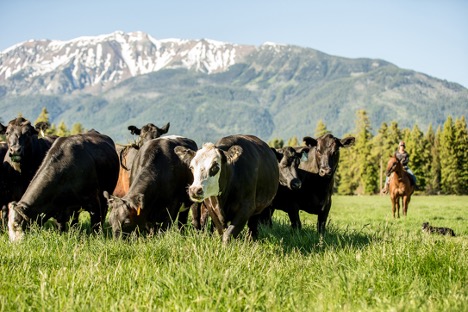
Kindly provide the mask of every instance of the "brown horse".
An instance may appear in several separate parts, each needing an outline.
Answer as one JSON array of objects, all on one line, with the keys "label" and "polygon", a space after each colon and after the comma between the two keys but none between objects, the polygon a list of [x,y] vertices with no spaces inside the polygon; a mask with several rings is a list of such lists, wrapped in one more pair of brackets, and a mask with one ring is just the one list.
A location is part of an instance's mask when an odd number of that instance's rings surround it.
[{"label": "brown horse", "polygon": [[396,157],[397,156],[393,155],[388,162],[385,174],[390,179],[389,184],[389,192],[392,204],[392,214],[395,219],[395,212],[397,212],[397,217],[400,218],[400,198],[402,198],[403,210],[403,215],[406,216],[407,214],[408,206],[412,195],[414,191],[414,187],[411,182],[409,174],[405,171],[402,165]]}]

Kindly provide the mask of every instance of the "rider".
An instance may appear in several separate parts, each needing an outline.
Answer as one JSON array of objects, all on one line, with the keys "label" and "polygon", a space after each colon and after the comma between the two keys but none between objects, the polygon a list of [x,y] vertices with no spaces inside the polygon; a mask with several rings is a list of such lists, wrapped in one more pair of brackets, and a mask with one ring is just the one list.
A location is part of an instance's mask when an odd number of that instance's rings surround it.
[{"label": "rider", "polygon": [[[403,167],[405,171],[409,174],[413,181],[412,181],[416,186],[416,178],[412,171],[408,168],[409,156],[405,149],[405,143],[404,141],[400,141],[398,149],[395,154],[396,158],[399,160]],[[388,191],[389,182],[389,178],[387,175],[384,187],[381,192],[385,194],[389,192]]]}]

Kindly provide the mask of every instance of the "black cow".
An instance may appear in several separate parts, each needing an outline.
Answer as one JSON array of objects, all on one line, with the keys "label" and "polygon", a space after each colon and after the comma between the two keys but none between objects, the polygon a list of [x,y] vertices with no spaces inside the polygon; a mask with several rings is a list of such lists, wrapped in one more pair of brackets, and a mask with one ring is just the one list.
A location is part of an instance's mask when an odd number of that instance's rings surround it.
[{"label": "black cow", "polygon": [[139,148],[147,141],[158,138],[169,131],[170,123],[167,123],[164,127],[160,128],[151,123],[149,123],[140,129],[133,125],[127,127],[129,131],[133,134],[139,135],[139,139],[136,143],[127,145],[117,145],[116,148],[120,161],[121,168],[120,166],[119,179],[115,189],[112,194],[119,197],[123,197],[128,191],[130,187],[130,176],[129,171],[131,170],[131,166]]},{"label": "black cow", "polygon": [[164,127],[160,128],[151,123],[148,123],[148,124],[144,126],[140,129],[133,125],[129,126],[128,125],[128,130],[130,130],[131,134],[135,135],[135,134],[139,136],[141,142],[140,146],[144,143],[152,139],[158,138],[159,137],[168,132],[171,123],[167,123]]},{"label": "black cow", "polygon": [[46,136],[42,138],[38,138],[38,131],[32,126],[30,122],[22,117],[19,117],[10,121],[6,127],[0,124],[0,134],[5,134],[8,146],[8,151],[4,157],[4,161],[0,169],[0,206],[6,205],[9,201],[18,201],[24,193],[55,139],[56,141],[57,136]]},{"label": "black cow", "polygon": [[[133,162],[130,180],[131,184],[129,191],[122,199],[105,193],[104,195],[108,200],[111,211],[109,219],[115,237],[133,232],[137,227],[139,231],[153,231],[158,224],[165,230],[176,218],[179,213],[179,225],[186,224],[188,215],[188,208],[192,205],[185,188],[194,181],[191,172],[181,161],[174,151],[177,146],[186,149],[197,149],[196,142],[186,138],[173,136],[168,136],[148,141],[142,145]],[[183,204],[183,211],[178,212]]]},{"label": "black cow", "polygon": [[188,190],[190,198],[195,202],[203,203],[207,208],[219,234],[223,235],[223,242],[227,243],[231,237],[237,237],[247,222],[250,234],[254,239],[258,234],[258,214],[270,205],[277,191],[279,178],[278,165],[275,155],[265,142],[254,136],[248,135],[235,135],[221,138],[216,144],[208,143],[204,144],[202,149],[197,151],[181,147],[176,147],[175,152],[190,168],[194,177],[194,181]]},{"label": "black cow", "polygon": [[318,215],[317,226],[318,231],[322,236],[325,232],[326,223],[331,206],[331,197],[333,192],[334,176],[339,160],[339,149],[343,147],[348,147],[355,143],[355,137],[347,137],[343,139],[339,139],[330,134],[326,134],[316,139],[309,137],[303,139],[306,144],[310,148],[307,159],[299,165],[299,170],[298,175],[301,180],[302,184],[301,188],[297,190],[291,190],[283,187],[279,189],[273,205],[273,209],[278,209],[287,212],[293,228],[301,228],[302,226],[299,215],[299,210]]},{"label": "black cow", "polygon": [[91,227],[96,230],[104,221],[107,211],[106,201],[103,195],[103,191],[112,191],[117,181],[119,168],[119,163],[112,138],[92,130],[87,133],[58,138],[50,149],[32,181],[19,202],[10,202],[9,207],[8,226],[11,241],[20,239],[23,235],[23,231],[31,221],[35,221],[42,215],[44,221],[54,216],[61,230],[65,230],[65,225],[73,214],[75,214],[74,223],[80,207],[91,214]]},{"label": "black cow", "polygon": [[268,207],[260,214],[259,221],[264,224],[271,226],[272,224],[272,216],[274,212],[274,207],[277,202],[283,198],[282,194],[291,190],[296,190],[301,189],[302,183],[298,174],[300,162],[307,159],[307,155],[310,149],[309,147],[298,147],[294,148],[289,146],[277,149],[271,148],[277,157],[279,170],[279,184],[278,189],[272,204]]}]

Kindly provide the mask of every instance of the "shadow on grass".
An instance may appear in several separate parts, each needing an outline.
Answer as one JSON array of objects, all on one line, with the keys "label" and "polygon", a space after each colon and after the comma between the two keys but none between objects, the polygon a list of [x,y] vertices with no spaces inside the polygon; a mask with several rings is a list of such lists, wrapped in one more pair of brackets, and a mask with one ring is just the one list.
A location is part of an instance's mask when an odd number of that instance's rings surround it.
[{"label": "shadow on grass", "polygon": [[279,222],[273,222],[273,227],[264,226],[260,226],[260,241],[281,246],[285,253],[299,252],[305,255],[312,253],[320,253],[328,250],[349,249],[359,249],[381,239],[377,233],[368,233],[365,225],[361,230],[343,229],[339,229],[334,226],[329,224],[327,228],[326,234],[322,237],[318,234],[315,227],[305,226],[301,230],[292,229],[289,223]]}]

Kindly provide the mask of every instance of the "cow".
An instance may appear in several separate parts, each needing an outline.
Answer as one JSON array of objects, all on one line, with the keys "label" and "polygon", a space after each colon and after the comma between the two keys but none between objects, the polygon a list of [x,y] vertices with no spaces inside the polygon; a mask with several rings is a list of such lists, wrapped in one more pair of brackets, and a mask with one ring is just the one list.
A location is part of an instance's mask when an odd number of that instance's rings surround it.
[{"label": "cow", "polygon": [[222,241],[226,244],[232,237],[236,238],[248,222],[249,233],[252,238],[256,238],[258,234],[258,214],[271,204],[278,188],[279,174],[278,163],[275,155],[265,142],[252,135],[232,135],[220,139],[216,144],[206,142],[201,149],[197,151],[178,146],[175,151],[180,158],[192,171],[194,180],[187,190],[192,201],[202,203],[206,206],[218,232],[222,237]]},{"label": "cow", "polygon": [[164,127],[160,128],[151,123],[148,123],[140,129],[133,125],[128,126],[128,130],[133,134],[139,136],[139,140],[133,144],[123,145],[117,145],[116,149],[119,156],[120,162],[119,180],[113,193],[114,196],[123,197],[127,193],[130,187],[130,176],[129,172],[131,169],[131,165],[138,150],[144,143],[150,140],[155,139],[167,133],[171,123],[167,123]]},{"label": "cow", "polygon": [[277,157],[279,170],[279,182],[277,193],[271,205],[265,209],[260,215],[259,219],[260,223],[270,226],[272,225],[272,216],[274,212],[274,207],[276,202],[283,197],[282,194],[291,190],[297,190],[301,188],[302,184],[298,174],[299,163],[306,160],[310,147],[297,147],[295,148],[288,146],[281,148],[271,148]]},{"label": "cow", "polygon": [[18,201],[24,193],[55,139],[56,141],[57,136],[45,136],[41,138],[38,137],[39,132],[30,122],[22,117],[18,117],[10,121],[7,126],[0,124],[0,134],[5,134],[8,147],[8,149],[3,159],[4,160],[0,168],[0,206],[5,206],[11,201]]},{"label": "cow", "polygon": [[316,139],[309,137],[304,137],[303,140],[310,149],[306,161],[300,163],[298,173],[302,185],[300,189],[292,190],[283,187],[279,189],[272,208],[282,210],[288,214],[292,227],[296,229],[301,229],[302,225],[299,215],[300,210],[317,215],[317,231],[321,236],[325,234],[326,223],[331,206],[334,181],[334,177],[339,161],[339,150],[344,147],[348,147],[354,144],[355,138],[351,136],[341,139],[335,137],[331,134],[326,134]]},{"label": "cow", "polygon": [[[191,184],[193,179],[191,172],[181,161],[174,151],[176,147],[187,149],[197,149],[196,143],[192,140],[178,136],[167,136],[147,141],[139,150],[134,160],[130,177],[131,185],[127,194],[121,198],[104,193],[111,210],[109,220],[115,238],[128,234],[136,230],[143,232],[152,232],[158,228],[167,229],[178,216],[180,225],[187,223],[188,209],[192,204],[186,190],[187,185]],[[178,212],[182,206],[184,211]]]},{"label": "cow", "polygon": [[428,223],[430,222],[424,222],[422,225],[422,230],[423,232],[440,234],[441,235],[446,235],[454,237],[456,236],[454,230],[450,228],[446,227],[438,227],[432,226]]},{"label": "cow", "polygon": [[102,191],[112,191],[115,187],[118,178],[119,162],[115,149],[113,140],[109,137],[91,129],[87,133],[58,138],[54,143],[44,159],[36,174],[19,202],[14,201],[9,204],[8,224],[10,240],[14,241],[19,240],[23,237],[24,231],[30,223],[43,216],[43,222],[52,217],[59,223],[59,229],[63,231],[71,216],[75,216],[72,222],[76,222],[78,213],[81,208],[89,212],[91,219],[91,226],[93,230],[98,230],[103,223],[107,212],[107,204]]}]

